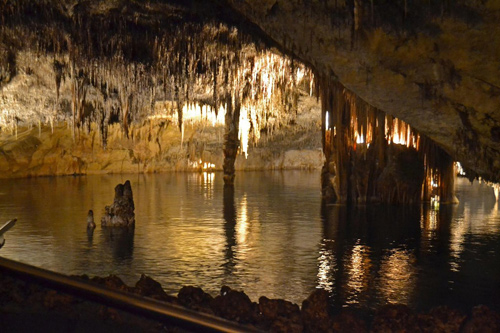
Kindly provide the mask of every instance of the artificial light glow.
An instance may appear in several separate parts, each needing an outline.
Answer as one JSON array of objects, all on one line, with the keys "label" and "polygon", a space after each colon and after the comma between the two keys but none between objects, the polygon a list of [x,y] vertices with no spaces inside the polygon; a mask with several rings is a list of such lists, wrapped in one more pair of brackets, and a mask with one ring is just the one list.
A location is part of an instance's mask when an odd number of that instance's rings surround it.
[{"label": "artificial light glow", "polygon": [[419,136],[417,135],[413,135],[410,125],[398,119],[393,119],[391,127],[388,122],[386,118],[385,123],[385,130],[386,140],[390,143],[401,145],[404,145],[408,147],[412,147],[418,150],[418,146]]},{"label": "artificial light glow", "polygon": [[[493,188],[493,192],[496,200],[497,203],[499,199],[500,189],[500,184],[498,183],[494,183],[486,181],[485,184]],[[480,181],[479,183],[481,183]]]},{"label": "artificial light glow", "polygon": [[241,110],[239,124],[238,137],[240,141],[241,145],[241,149],[244,154],[246,159],[248,156],[248,147],[249,133],[251,126],[251,124],[248,118],[248,113],[246,108],[242,108]]},{"label": "artificial light glow", "polygon": [[406,143],[405,138],[397,132],[393,134],[392,143],[402,145],[406,145]]},{"label": "artificial light glow", "polygon": [[458,162],[455,162],[456,173],[461,176],[466,176],[466,174],[463,168],[460,163],[460,162],[456,161]]},{"label": "artificial light glow", "polygon": [[304,78],[305,74],[305,70],[304,70],[301,68],[297,68],[297,72],[296,77],[297,82],[303,81],[301,80]]},{"label": "artificial light glow", "polygon": [[363,134],[359,135],[356,133],[355,135],[356,139],[356,143],[359,144],[361,144],[365,142],[364,139],[363,135],[361,135]]},{"label": "artificial light glow", "polygon": [[431,207],[433,207],[435,209],[439,209],[440,201],[440,197],[439,195],[435,195],[431,197]]},{"label": "artificial light glow", "polygon": [[201,159],[197,161],[189,161],[189,164],[190,168],[200,171],[211,171],[215,169],[215,164],[207,162],[203,162]]},{"label": "artificial light glow", "polygon": [[[221,105],[217,114],[216,114],[214,109],[210,106],[206,105],[201,105],[198,103],[190,103],[184,105],[182,109],[182,116],[183,124],[200,124],[205,123],[210,124],[214,127],[218,125],[224,125],[225,121],[225,115],[226,111],[224,107]],[[176,108],[175,103],[168,101],[166,102],[157,102],[155,108],[163,111],[157,111],[157,113],[148,117],[148,119],[167,119],[171,121],[175,124],[179,124],[178,115]]]},{"label": "artificial light glow", "polygon": [[329,128],[329,113],[330,112],[326,111],[325,116],[325,130],[328,130]]}]

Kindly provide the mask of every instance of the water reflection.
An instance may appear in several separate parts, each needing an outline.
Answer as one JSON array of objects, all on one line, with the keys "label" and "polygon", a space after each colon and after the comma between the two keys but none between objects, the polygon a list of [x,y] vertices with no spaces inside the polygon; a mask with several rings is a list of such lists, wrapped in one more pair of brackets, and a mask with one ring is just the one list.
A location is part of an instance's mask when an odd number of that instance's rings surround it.
[{"label": "water reflection", "polygon": [[93,242],[94,228],[88,228],[87,226],[87,237],[89,246],[92,246]]},{"label": "water reflection", "polygon": [[[156,278],[170,294],[176,294],[182,285],[196,285],[215,296],[224,283],[236,289],[243,289],[255,302],[261,294],[273,298],[284,298],[299,304],[317,287],[330,290],[338,307],[344,306],[374,308],[387,302],[403,302],[415,308],[426,309],[437,304],[446,304],[466,310],[479,303],[497,307],[500,293],[500,218],[493,190],[485,185],[457,181],[459,205],[441,205],[438,210],[403,207],[371,206],[356,209],[334,206],[321,210],[318,173],[298,172],[239,173],[234,188],[226,190],[219,173],[143,175],[105,175],[101,176],[0,180],[0,222],[17,216],[17,225],[9,232],[8,241],[0,252],[2,256],[67,274],[83,274],[105,276],[116,273],[127,283],[133,285],[142,272]],[[113,201],[113,188],[127,179],[131,179],[136,206],[136,230],[132,233],[119,234],[121,230],[105,231],[98,225],[91,238],[86,232],[85,218],[90,208],[95,212],[97,222],[102,215],[103,207]]]},{"label": "water reflection", "polygon": [[458,193],[463,198],[459,205],[442,205],[437,209],[425,206],[419,207],[375,206],[362,207],[328,206],[322,210],[324,233],[318,257],[317,287],[332,291],[337,307],[350,306],[375,309],[386,303],[402,303],[418,309],[427,309],[438,304],[444,304],[467,310],[475,304],[486,303],[493,307],[497,304],[492,295],[500,296],[500,271],[497,262],[500,251],[500,220],[497,203],[492,191],[478,185],[471,186],[465,182],[458,181]]},{"label": "water reflection", "polygon": [[223,191],[223,207],[224,227],[224,231],[226,239],[225,254],[225,260],[224,265],[226,269],[226,274],[232,274],[235,264],[234,259],[234,252],[236,244],[235,230],[236,222],[236,209],[234,199],[234,186],[224,186]]},{"label": "water reflection", "polygon": [[391,303],[412,304],[414,295],[416,291],[416,285],[417,271],[414,253],[412,250],[396,249],[391,249],[385,253],[381,260],[378,274],[379,278],[378,284],[382,294],[382,300],[386,303]]},{"label": "water reflection", "polygon": [[103,239],[103,245],[111,254],[116,263],[126,260],[130,260],[133,258],[134,240],[134,228],[109,227],[101,228],[101,235]]},{"label": "water reflection", "polygon": [[365,245],[359,244],[360,240],[355,244],[349,257],[346,261],[347,282],[346,287],[346,304],[358,304],[362,302],[362,296],[366,294],[370,286],[370,278],[371,260],[369,256],[369,248]]},{"label": "water reflection", "polygon": [[[331,206],[323,215],[325,236],[320,254],[319,277],[318,287],[325,286],[333,286],[333,293],[339,307],[347,305],[364,307],[369,305],[374,307],[387,302],[402,302],[407,303],[414,287],[412,267],[413,264],[409,253],[413,251],[418,243],[419,227],[418,223],[419,211],[415,209],[381,206],[371,206],[360,208],[350,208],[343,206]],[[331,275],[325,275],[325,267],[335,267]],[[409,251],[401,248],[410,247]]]},{"label": "water reflection", "polygon": [[323,243],[320,250],[318,259],[319,263],[319,267],[317,276],[318,278],[318,288],[323,289],[330,292],[334,292],[334,279],[332,277],[336,269],[336,258],[334,255],[332,250],[324,243]]},{"label": "water reflection", "polygon": [[237,229],[237,240],[239,245],[243,248],[245,248],[249,231],[249,225],[248,206],[247,197],[246,193],[245,193],[242,198],[240,204],[240,214]]}]

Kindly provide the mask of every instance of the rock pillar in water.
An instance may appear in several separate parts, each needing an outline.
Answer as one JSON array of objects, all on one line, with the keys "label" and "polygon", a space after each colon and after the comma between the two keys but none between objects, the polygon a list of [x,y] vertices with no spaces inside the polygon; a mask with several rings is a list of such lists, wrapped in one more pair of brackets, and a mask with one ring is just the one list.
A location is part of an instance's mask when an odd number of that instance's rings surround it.
[{"label": "rock pillar in water", "polygon": [[224,174],[223,178],[226,185],[233,185],[235,176],[235,161],[239,146],[238,132],[239,126],[240,110],[241,106],[238,100],[237,100],[233,108],[232,98],[227,104],[227,109],[225,117],[225,125],[224,146],[223,151],[224,155],[223,170]]},{"label": "rock pillar in water", "polygon": [[115,188],[115,196],[113,204],[105,207],[105,214],[101,220],[101,227],[134,227],[135,223],[134,202],[130,181],[128,180],[123,184],[118,184]]}]

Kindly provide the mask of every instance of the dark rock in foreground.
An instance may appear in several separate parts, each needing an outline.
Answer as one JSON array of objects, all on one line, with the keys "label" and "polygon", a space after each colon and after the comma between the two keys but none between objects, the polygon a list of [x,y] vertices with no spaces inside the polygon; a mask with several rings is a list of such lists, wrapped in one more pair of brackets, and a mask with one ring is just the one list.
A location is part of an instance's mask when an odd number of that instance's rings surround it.
[{"label": "dark rock in foreground", "polygon": [[302,304],[302,318],[307,332],[327,331],[332,325],[332,319],[329,312],[329,295],[327,291],[320,289],[316,289]]},{"label": "dark rock in foreground", "polygon": [[118,184],[115,188],[115,196],[113,204],[105,207],[105,214],[101,220],[101,227],[135,227],[135,219],[133,195],[131,185],[129,179],[123,184]]},{"label": "dark rock in foreground", "polygon": [[298,305],[281,299],[269,299],[265,296],[259,297],[259,308],[262,322],[264,327],[268,328],[274,332],[302,332],[304,327],[303,326],[301,311]]},{"label": "dark rock in foreground", "polygon": [[222,286],[220,295],[217,296],[212,303],[212,308],[216,315],[226,319],[243,323],[249,323],[254,322],[258,315],[258,307],[256,303],[252,302],[248,296],[244,292],[233,290],[226,286]]},{"label": "dark rock in foreground", "polygon": [[181,305],[193,310],[210,314],[214,314],[212,307],[213,297],[207,293],[204,292],[201,288],[192,286],[185,286],[181,288],[178,294],[178,300]]},{"label": "dark rock in foreground", "polygon": [[[270,332],[465,332],[500,332],[500,314],[484,306],[475,306],[468,315],[445,306],[436,307],[425,313],[416,313],[404,304],[389,304],[380,308],[374,315],[372,319],[368,320],[366,314],[353,309],[345,308],[336,312],[332,311],[330,295],[324,290],[315,290],[303,303],[301,308],[296,304],[283,300],[260,297],[258,303],[252,302],[244,292],[234,290],[226,286],[222,287],[220,295],[213,297],[197,287],[186,286],[181,289],[177,297],[167,295],[159,283],[144,274],[134,287],[128,287],[118,276],[98,277],[90,278],[84,275],[79,278],[103,285],[109,288],[132,293],[214,315],[246,325],[250,328]],[[24,319],[41,317],[50,322],[47,327],[62,330],[104,328],[111,331],[122,328],[127,330],[155,332],[177,330],[174,325],[158,322],[108,306],[86,300],[30,282],[26,282],[7,275],[1,274],[0,279],[0,322],[7,323],[7,327],[15,331],[28,331],[23,328],[34,328],[34,324],[25,325]]]}]

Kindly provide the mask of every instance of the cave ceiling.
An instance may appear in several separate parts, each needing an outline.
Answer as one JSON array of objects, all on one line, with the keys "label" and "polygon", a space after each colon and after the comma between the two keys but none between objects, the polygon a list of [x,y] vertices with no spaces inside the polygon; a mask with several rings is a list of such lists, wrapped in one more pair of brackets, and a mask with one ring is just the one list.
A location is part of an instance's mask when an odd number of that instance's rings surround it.
[{"label": "cave ceiling", "polygon": [[[181,31],[188,36],[208,22],[225,22],[254,37],[261,44],[276,48],[310,66],[316,76],[328,81],[337,81],[371,105],[410,124],[421,133],[430,138],[473,173],[493,181],[500,181],[500,24],[500,0],[418,1],[395,0],[289,0],[137,1],[125,0],[103,1],[55,1],[7,1],[1,1],[2,38],[0,48],[0,85],[5,86],[16,74],[16,53],[26,48],[39,52],[57,53],[70,50],[73,57],[92,59],[95,63],[113,61],[113,53],[118,47],[125,62],[149,64],[153,53],[148,51],[159,32],[177,33]],[[227,45],[245,43],[228,38],[222,38]]]}]

